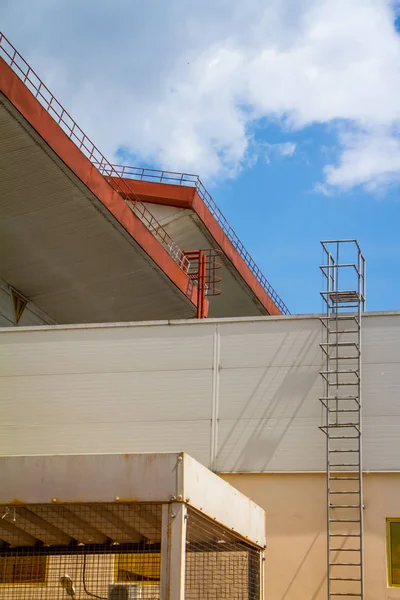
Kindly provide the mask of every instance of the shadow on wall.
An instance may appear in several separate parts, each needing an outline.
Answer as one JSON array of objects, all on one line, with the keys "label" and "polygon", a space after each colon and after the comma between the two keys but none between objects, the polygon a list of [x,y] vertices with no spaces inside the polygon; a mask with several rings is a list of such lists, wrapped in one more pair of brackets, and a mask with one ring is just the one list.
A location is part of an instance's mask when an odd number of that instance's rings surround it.
[{"label": "shadow on wall", "polygon": [[325,478],[323,474],[226,474],[223,478],[266,510],[266,528],[267,544],[265,570],[265,597],[274,600],[326,600],[326,499]]},{"label": "shadow on wall", "polygon": [[[304,554],[303,558],[298,565],[294,574],[288,584],[283,594],[280,598],[280,600],[288,600],[292,598],[298,598],[299,590],[299,585],[298,581],[302,576],[302,571],[308,569],[308,565],[313,559],[312,554],[318,542],[320,542],[321,534],[319,531],[314,537],[311,543]],[[326,582],[327,580],[326,575],[320,580],[319,584],[314,584],[315,590],[312,596],[307,595],[308,600],[319,600],[326,597]]]},{"label": "shadow on wall", "polygon": [[[283,459],[286,471],[297,470],[297,460],[303,448],[310,455],[309,449],[311,444],[318,449],[321,445],[321,452],[314,452],[310,459],[315,462],[314,468],[318,468],[320,460],[324,461],[323,434],[317,429],[320,423],[321,407],[318,399],[322,385],[319,373],[320,367],[320,329],[308,331],[300,346],[292,331],[285,334],[275,352],[259,375],[261,369],[253,369],[252,381],[244,393],[249,394],[247,398],[240,398],[241,410],[234,422],[226,420],[228,431],[224,431],[223,417],[219,423],[219,437],[223,439],[219,446],[217,460],[218,470],[228,472],[279,470],[279,464]],[[290,366],[290,360],[287,355],[293,353],[293,344],[298,345],[295,363]],[[231,368],[229,377],[238,377],[238,385],[241,376],[240,367],[236,369],[236,376]],[[221,388],[222,403],[223,395],[224,370],[222,365]],[[282,444],[281,455],[276,464],[276,452]],[[307,359],[313,355],[312,365]],[[279,363],[284,366],[276,366],[279,354]],[[296,427],[292,426],[297,418]]]}]

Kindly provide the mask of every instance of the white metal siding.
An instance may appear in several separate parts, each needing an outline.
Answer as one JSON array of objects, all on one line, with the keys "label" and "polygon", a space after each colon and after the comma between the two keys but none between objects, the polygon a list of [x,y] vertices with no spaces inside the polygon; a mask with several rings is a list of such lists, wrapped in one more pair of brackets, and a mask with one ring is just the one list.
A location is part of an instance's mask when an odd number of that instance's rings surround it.
[{"label": "white metal siding", "polygon": [[[321,424],[321,407],[318,399],[321,394],[321,325],[317,317],[265,317],[256,319],[93,326],[52,327],[32,329],[5,329],[0,332],[0,454],[139,452],[186,451],[204,464],[222,472],[260,472],[322,471],[325,459],[324,436],[317,427]],[[363,321],[364,469],[373,471],[400,470],[400,404],[398,397],[400,386],[400,313],[379,313],[366,316]]]}]

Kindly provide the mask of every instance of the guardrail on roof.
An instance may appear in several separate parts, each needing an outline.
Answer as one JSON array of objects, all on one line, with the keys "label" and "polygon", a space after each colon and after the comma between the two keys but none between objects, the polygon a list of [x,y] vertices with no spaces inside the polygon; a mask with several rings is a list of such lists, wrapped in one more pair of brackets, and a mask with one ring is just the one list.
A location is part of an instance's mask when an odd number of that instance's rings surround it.
[{"label": "guardrail on roof", "polygon": [[119,173],[98,149],[62,106],[35,72],[5,36],[0,31],[0,56],[12,69],[23,82],[44,108],[59,125],[67,135],[90,161],[95,166],[101,171],[114,178],[113,185],[114,189],[121,195],[125,202],[130,201],[128,205],[136,216],[143,222],[153,235],[163,246],[174,260],[184,272],[188,273],[190,265],[186,256],[144,204],[136,197]]},{"label": "guardrail on roof", "polygon": [[250,254],[246,249],[234,230],[229,224],[227,220],[203,184],[198,175],[146,168],[128,166],[124,165],[112,165],[121,177],[126,178],[172,184],[176,185],[194,187],[215,219],[218,223],[227,237],[238,253],[243,259],[250,270],[271,298],[275,304],[283,314],[290,314],[289,310],[283,301],[275,291]]},{"label": "guardrail on roof", "polygon": [[114,165],[109,162],[72,118],[17,50],[0,31],[0,55],[18,76],[46,110],[81,151],[102,174],[113,178],[113,186],[126,202],[130,201],[128,205],[134,213],[146,226],[185,273],[189,270],[190,264],[184,253],[172,239],[162,226],[124,181],[124,177],[133,179],[155,181],[195,187],[198,193],[238,253],[243,259],[253,274],[283,314],[290,314],[289,310],[259,268],[202,183],[198,175],[172,172],[152,169]]}]

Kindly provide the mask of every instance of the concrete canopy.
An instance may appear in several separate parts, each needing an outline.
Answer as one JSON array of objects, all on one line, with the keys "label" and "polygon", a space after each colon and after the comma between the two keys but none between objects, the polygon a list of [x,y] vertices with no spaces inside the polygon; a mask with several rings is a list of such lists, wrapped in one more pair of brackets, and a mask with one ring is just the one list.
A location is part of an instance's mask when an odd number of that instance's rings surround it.
[{"label": "concrete canopy", "polygon": [[0,60],[0,145],[1,169],[0,198],[0,276],[59,323],[71,323],[163,319],[182,317],[190,318],[196,314],[197,289],[151,233],[51,117],[4,61]]}]

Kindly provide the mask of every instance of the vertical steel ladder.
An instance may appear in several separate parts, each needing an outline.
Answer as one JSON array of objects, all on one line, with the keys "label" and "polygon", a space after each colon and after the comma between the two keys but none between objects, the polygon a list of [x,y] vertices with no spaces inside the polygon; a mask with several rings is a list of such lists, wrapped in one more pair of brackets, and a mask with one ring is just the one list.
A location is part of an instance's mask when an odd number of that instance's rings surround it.
[{"label": "vertical steel ladder", "polygon": [[323,423],[320,428],[326,436],[327,512],[327,600],[338,598],[354,598],[363,599],[363,527],[361,384],[361,319],[365,306],[365,260],[356,240],[335,240],[321,242],[323,249],[323,263],[321,267],[326,287],[321,293],[327,311],[321,318],[323,329],[323,339],[321,346],[324,362],[321,373],[324,389],[323,395],[320,399],[323,407]]}]

